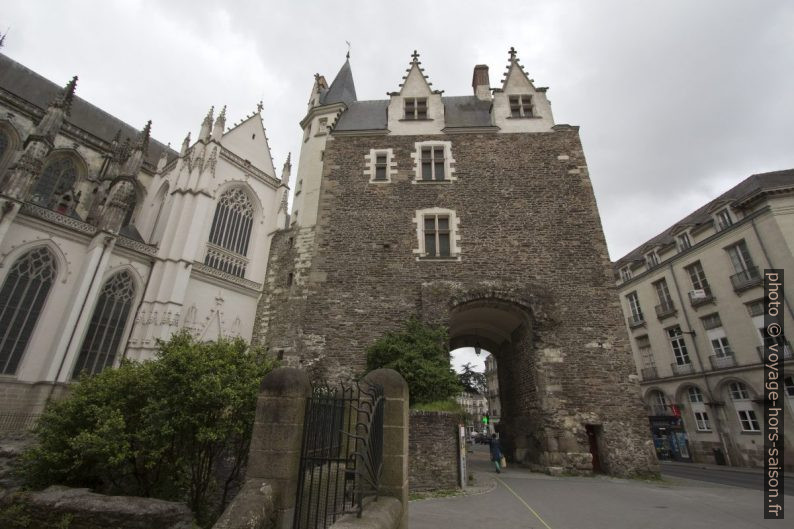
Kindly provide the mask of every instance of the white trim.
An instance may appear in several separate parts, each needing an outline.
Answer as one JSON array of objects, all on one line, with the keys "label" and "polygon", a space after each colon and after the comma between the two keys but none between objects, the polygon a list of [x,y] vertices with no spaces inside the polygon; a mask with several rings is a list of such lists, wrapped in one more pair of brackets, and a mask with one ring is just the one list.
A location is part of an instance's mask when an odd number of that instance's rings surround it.
[{"label": "white trim", "polygon": [[[448,261],[452,260],[457,261],[461,261],[460,228],[460,220],[454,210],[436,207],[417,210],[412,221],[415,225],[418,247],[413,249],[412,253],[416,255],[416,260]],[[428,256],[425,248],[424,239],[424,217],[428,215],[444,215],[449,217],[450,233],[450,256],[437,258]]]},{"label": "white trim", "polygon": [[[386,149],[372,149],[364,156],[365,160],[364,176],[369,178],[369,183],[374,184],[386,184],[392,182],[392,176],[397,176],[397,164],[391,147]],[[386,179],[382,180],[376,180],[376,163],[378,155],[383,155],[386,154],[386,161],[387,165],[386,170]]]},{"label": "white trim", "polygon": [[[414,175],[413,184],[441,184],[453,182],[457,180],[455,174],[455,160],[452,156],[451,145],[451,141],[428,140],[428,141],[415,142],[415,150],[410,155],[414,162]],[[444,180],[423,180],[421,170],[421,152],[423,147],[437,147],[439,146],[444,147],[444,164],[445,176]]]}]

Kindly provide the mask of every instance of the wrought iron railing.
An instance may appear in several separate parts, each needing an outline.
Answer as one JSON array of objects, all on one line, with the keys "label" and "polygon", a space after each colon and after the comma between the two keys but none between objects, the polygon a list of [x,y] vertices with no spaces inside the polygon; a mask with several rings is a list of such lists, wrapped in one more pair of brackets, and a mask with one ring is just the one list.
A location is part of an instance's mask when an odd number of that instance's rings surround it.
[{"label": "wrought iron railing", "polygon": [[659,378],[656,367],[652,366],[653,367],[647,367],[641,368],[641,373],[643,380],[653,380]]},{"label": "wrought iron railing", "polygon": [[724,369],[736,366],[737,364],[735,356],[732,354],[728,354],[722,356],[712,355],[709,357],[712,369],[716,370],[720,369]]},{"label": "wrought iron railing", "polygon": [[306,408],[296,505],[293,523],[293,529],[317,529],[330,527],[341,514],[354,512],[361,516],[364,498],[374,496],[376,500],[379,493],[383,454],[383,391],[381,387],[362,383],[351,386],[340,385],[334,388],[322,385],[314,387]]},{"label": "wrought iron railing", "polygon": [[[794,359],[794,351],[790,343],[787,341],[781,345],[783,346],[778,345],[778,351],[783,353],[779,356],[785,361],[786,360]],[[764,351],[765,347],[763,345],[756,348],[762,363],[766,361],[764,355]]]},{"label": "wrought iron railing", "polygon": [[627,318],[627,321],[630,328],[632,328],[640,326],[645,324],[645,320],[643,316],[641,315],[632,315]]},{"label": "wrought iron railing", "polygon": [[735,274],[730,277],[734,290],[739,291],[744,290],[753,286],[762,284],[763,280],[757,266],[752,266]]},{"label": "wrought iron railing", "polygon": [[676,313],[675,305],[671,299],[665,302],[655,306],[655,311],[659,319],[665,318]]},{"label": "wrought iron railing", "polygon": [[672,363],[671,368],[674,375],[684,375],[693,373],[694,369],[691,363],[680,364],[676,363]]}]

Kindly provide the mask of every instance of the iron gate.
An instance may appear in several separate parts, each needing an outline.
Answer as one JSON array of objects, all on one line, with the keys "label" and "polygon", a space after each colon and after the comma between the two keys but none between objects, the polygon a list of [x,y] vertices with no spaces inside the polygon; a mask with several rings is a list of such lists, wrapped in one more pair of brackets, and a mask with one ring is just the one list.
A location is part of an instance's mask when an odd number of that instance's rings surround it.
[{"label": "iron gate", "polygon": [[324,529],[332,524],[341,514],[355,512],[361,517],[364,497],[373,496],[377,499],[382,468],[383,440],[383,387],[362,382],[351,386],[340,385],[336,387],[318,385],[313,387],[311,398],[307,400],[293,529]]}]

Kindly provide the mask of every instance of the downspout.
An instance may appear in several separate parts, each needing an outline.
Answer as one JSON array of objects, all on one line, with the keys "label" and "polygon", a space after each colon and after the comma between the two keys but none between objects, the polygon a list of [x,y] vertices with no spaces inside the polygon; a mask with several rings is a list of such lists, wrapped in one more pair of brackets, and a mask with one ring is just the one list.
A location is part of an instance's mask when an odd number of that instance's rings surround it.
[{"label": "downspout", "polygon": [[[772,262],[769,256],[762,238],[758,229],[755,222],[755,218],[753,218],[751,222],[753,229],[757,239],[758,240],[765,258],[770,268],[775,269],[776,267]],[[784,303],[788,310],[790,315],[794,320],[794,311],[788,301],[784,295]]]},{"label": "downspout", "polygon": [[[695,338],[694,331],[688,316],[685,303],[671,263],[668,266],[680,302],[683,315],[692,337],[692,342],[696,357],[704,384],[707,391],[707,396],[710,402],[716,404],[711,386],[709,380],[703,367],[703,363],[700,354]],[[715,428],[717,431],[728,465],[732,467],[732,464],[725,440],[725,435],[722,426],[718,411],[715,411],[714,416]]]},{"label": "downspout", "polygon": [[49,403],[51,399],[63,369],[65,361],[72,344],[87,304],[89,296],[103,261],[104,256],[111,241],[111,237],[105,236],[103,243],[103,248],[96,266],[93,272],[92,277],[87,290],[70,336],[63,355],[60,362],[58,370],[45,403]]}]

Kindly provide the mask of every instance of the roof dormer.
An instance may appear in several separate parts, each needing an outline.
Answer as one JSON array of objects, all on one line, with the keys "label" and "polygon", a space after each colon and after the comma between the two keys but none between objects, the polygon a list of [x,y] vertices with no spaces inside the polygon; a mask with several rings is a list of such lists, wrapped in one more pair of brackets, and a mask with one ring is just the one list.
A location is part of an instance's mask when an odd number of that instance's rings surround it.
[{"label": "roof dormer", "polygon": [[419,60],[419,54],[414,50],[411,62],[398,92],[389,93],[390,99],[388,110],[388,128],[391,134],[406,135],[433,134],[441,134],[444,127],[444,108],[441,97],[442,92],[431,88],[432,84],[426,76]]},{"label": "roof dormer", "polygon": [[509,61],[501,89],[495,89],[492,112],[494,124],[501,128],[501,132],[544,132],[551,131],[554,124],[550,103],[546,96],[546,87],[540,87],[536,88],[520,64],[515,49],[511,47],[509,51]]}]

